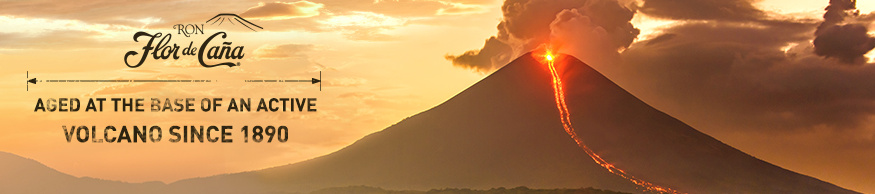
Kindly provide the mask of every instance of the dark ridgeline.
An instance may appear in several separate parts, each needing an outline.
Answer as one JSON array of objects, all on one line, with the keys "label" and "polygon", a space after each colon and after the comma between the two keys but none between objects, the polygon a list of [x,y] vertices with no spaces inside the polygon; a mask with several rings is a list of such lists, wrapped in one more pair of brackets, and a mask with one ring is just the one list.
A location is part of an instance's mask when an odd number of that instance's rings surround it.
[{"label": "dark ridgeline", "polygon": [[166,185],[160,182],[128,183],[117,181],[113,181],[84,177],[79,178],[57,171],[34,160],[15,155],[7,152],[0,151],[0,193],[7,194],[91,194],[96,193],[105,194],[118,193],[145,194],[158,193],[162,191]]}]

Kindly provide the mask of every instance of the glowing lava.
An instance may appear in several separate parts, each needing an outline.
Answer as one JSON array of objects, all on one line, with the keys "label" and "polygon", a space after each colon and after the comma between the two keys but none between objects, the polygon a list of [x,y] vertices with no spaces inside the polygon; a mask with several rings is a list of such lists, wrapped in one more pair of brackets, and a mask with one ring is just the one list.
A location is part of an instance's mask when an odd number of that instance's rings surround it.
[{"label": "glowing lava", "polygon": [[562,81],[557,72],[554,63],[556,56],[548,49],[542,56],[549,69],[551,73],[555,99],[560,115],[561,121],[566,132],[574,139],[578,146],[582,148],[594,161],[612,173],[630,181],[635,184],[643,188],[647,192],[652,192],[666,194],[681,194],[681,192],[669,188],[658,186],[646,181],[639,179],[627,174],[622,170],[607,162],[586,146],[580,138],[578,138],[572,125],[570,119],[570,115],[566,105]]}]

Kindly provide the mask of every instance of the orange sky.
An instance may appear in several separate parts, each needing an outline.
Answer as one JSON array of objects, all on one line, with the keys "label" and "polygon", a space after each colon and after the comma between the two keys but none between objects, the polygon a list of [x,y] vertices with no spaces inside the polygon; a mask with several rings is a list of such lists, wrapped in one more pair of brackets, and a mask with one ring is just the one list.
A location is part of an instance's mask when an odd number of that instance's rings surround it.
[{"label": "orange sky", "polygon": [[[405,118],[441,103],[484,77],[479,73],[451,66],[444,54],[456,54],[482,47],[484,39],[496,33],[495,27],[501,17],[501,1],[489,0],[405,1],[289,1],[296,11],[281,13],[258,10],[270,6],[283,6],[250,1],[223,3],[152,1],[139,3],[92,0],[67,4],[48,2],[58,7],[47,7],[36,0],[0,10],[0,60],[4,64],[0,76],[2,122],[6,127],[0,129],[0,150],[31,158],[68,174],[134,182],[159,180],[169,182],[187,178],[258,169],[297,162],[335,151],[370,133],[378,131]],[[318,98],[316,113],[201,113],[140,113],[32,112],[36,99],[63,98],[147,98],[222,97],[227,101],[231,98]],[[180,144],[165,141],[155,144],[121,144],[67,143],[62,133],[64,125],[107,126],[158,125],[165,129],[172,125],[234,125],[236,130],[245,125],[286,125],[290,131],[289,143]],[[173,33],[173,24],[200,23],[219,13],[239,13],[265,29],[256,32],[237,26],[205,24],[205,35],[196,35],[189,38],[174,33],[172,42],[186,45],[191,41],[198,44],[209,35],[218,31],[227,31],[234,46],[245,46],[246,57],[240,67],[202,68],[189,56],[176,61],[147,59],[145,65],[134,69],[126,67],[122,59],[126,52],[139,50],[143,42],[133,42],[130,37],[137,31]],[[803,160],[792,154],[819,155],[830,151],[818,148],[818,143],[801,143],[818,134],[804,134],[777,141],[752,135],[721,131],[717,127],[699,126],[694,121],[689,123],[698,129],[743,151],[777,165],[861,192],[875,192],[875,186],[869,185],[872,172],[852,168],[875,158]],[[819,19],[827,0],[766,0],[757,4],[765,10]],[[25,72],[38,79],[208,79],[219,81],[208,83],[37,83],[25,91]],[[642,29],[641,41],[673,22],[637,15],[632,24]],[[245,83],[246,79],[308,79],[317,75],[322,70],[323,90],[309,84]],[[875,10],[875,2],[859,2],[858,7],[865,13]]]}]

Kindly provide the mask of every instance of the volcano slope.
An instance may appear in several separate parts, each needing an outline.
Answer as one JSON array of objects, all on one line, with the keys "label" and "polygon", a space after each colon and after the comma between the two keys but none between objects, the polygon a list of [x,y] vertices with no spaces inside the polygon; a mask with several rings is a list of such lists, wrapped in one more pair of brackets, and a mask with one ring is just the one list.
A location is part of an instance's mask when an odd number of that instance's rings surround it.
[{"label": "volcano slope", "polygon": [[[361,139],[353,144],[334,153],[298,163],[255,171],[183,180],[167,185],[170,193],[251,193],[306,192],[322,188],[355,185],[363,185],[395,189],[471,188],[484,189],[495,187],[570,188],[590,187],[636,193],[642,193],[634,184],[609,172],[594,162],[563,129],[554,97],[550,72],[532,54],[526,54],[442,104]],[[822,181],[781,168],[753,157],[729,146],[644,103],[584,63],[570,56],[561,56],[555,63],[564,85],[567,104],[578,137],[596,153],[628,174],[655,184],[688,193],[857,193]]]}]

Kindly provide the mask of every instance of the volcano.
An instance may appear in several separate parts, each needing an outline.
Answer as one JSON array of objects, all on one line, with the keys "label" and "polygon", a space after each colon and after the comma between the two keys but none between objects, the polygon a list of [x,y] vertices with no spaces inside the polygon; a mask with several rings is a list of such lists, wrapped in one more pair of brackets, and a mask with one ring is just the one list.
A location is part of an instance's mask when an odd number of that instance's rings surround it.
[{"label": "volcano", "polygon": [[[307,192],[323,188],[362,185],[398,190],[408,189],[463,188],[486,189],[497,187],[564,188],[592,187],[634,193],[644,192],[639,186],[610,172],[595,162],[564,130],[553,89],[552,76],[548,67],[530,54],[525,54],[447,101],[431,109],[405,119],[381,131],[369,135],[334,153],[297,163],[254,171],[183,180],[160,186],[163,193],[207,193],[211,194]],[[562,82],[570,121],[574,123],[575,134],[588,148],[612,165],[641,180],[689,194],[736,193],[857,193],[817,179],[787,170],[758,159],[721,142],[650,106],[629,93],[586,64],[571,56],[561,56],[555,60],[555,69]]]},{"label": "volcano", "polygon": [[[563,129],[557,108],[549,69],[530,54],[525,54],[444,103],[363,138],[353,144],[334,153],[298,163],[256,171],[179,181],[168,186],[172,188],[201,188],[204,193],[274,192],[306,191],[335,186],[364,185],[395,189],[481,188],[526,186],[536,188],[568,188],[591,187],[641,194],[642,188],[609,172],[590,158]],[[629,93],[586,64],[568,55],[557,58],[556,67],[563,82],[571,121],[575,123],[576,135],[596,153],[615,166],[640,179],[687,193],[857,193],[814,178],[790,171],[758,159],[723,143],[650,106]]]}]

